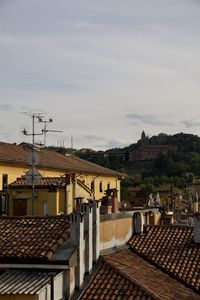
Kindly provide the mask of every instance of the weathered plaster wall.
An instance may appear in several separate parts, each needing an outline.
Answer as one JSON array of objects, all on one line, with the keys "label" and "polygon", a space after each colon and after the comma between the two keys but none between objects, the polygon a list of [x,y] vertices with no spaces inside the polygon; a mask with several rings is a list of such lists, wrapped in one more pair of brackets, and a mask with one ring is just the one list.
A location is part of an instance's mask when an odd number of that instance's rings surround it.
[{"label": "weathered plaster wall", "polygon": [[125,213],[121,213],[119,214],[101,215],[100,230],[100,250],[103,250],[123,245],[131,238],[133,231],[133,221],[132,214]]}]

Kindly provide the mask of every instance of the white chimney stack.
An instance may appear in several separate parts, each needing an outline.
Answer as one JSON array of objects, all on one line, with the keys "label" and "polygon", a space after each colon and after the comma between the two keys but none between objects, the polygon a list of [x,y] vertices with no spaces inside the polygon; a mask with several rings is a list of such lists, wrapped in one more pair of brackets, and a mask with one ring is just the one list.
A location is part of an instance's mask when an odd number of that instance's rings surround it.
[{"label": "white chimney stack", "polygon": [[85,270],[86,274],[89,274],[90,273],[92,269],[93,257],[93,208],[91,204],[89,203],[85,203],[81,205],[81,211],[84,215],[84,231],[85,249]]},{"label": "white chimney stack", "polygon": [[100,254],[100,210],[99,201],[95,200],[91,200],[90,203],[92,204],[93,208],[93,262],[97,262],[98,259]]},{"label": "white chimney stack", "polygon": [[84,218],[82,214],[76,213],[72,213],[71,216],[71,237],[70,237],[72,245],[78,246],[77,264],[76,268],[75,279],[75,286],[79,288],[80,288],[83,282],[83,280],[85,272],[84,255],[85,251],[84,234],[84,224],[83,220]]},{"label": "white chimney stack", "polygon": [[200,213],[194,213],[194,242],[199,244],[200,242]]}]

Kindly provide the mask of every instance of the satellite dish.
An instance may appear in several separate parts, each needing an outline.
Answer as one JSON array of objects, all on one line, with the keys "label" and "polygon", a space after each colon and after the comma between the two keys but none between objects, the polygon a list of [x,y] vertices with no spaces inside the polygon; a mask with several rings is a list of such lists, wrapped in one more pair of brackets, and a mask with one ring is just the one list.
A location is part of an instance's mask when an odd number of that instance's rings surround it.
[{"label": "satellite dish", "polygon": [[32,152],[28,154],[28,160],[29,164],[33,165],[32,164],[34,161],[34,165],[37,165],[39,162],[39,154],[35,152],[33,154]]},{"label": "satellite dish", "polygon": [[25,179],[29,182],[37,183],[42,177],[42,176],[34,167],[33,171],[32,169],[28,171],[25,175]]}]

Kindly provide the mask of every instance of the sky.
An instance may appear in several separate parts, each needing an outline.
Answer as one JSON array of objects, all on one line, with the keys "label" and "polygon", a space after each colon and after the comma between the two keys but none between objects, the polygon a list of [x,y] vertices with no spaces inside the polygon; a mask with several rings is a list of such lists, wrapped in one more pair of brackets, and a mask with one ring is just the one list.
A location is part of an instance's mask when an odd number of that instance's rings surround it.
[{"label": "sky", "polygon": [[[48,129],[62,132],[47,132],[46,145],[58,145],[71,146],[71,137],[73,137],[73,147],[79,149],[84,147],[99,150],[125,146],[138,141],[143,130],[150,136],[162,133],[172,134],[182,132],[200,135],[200,5],[200,0],[100,0],[0,0],[0,141],[9,142],[31,142],[31,136],[23,136],[22,131],[25,127],[28,133],[32,132],[32,121],[30,113],[42,114],[44,121],[53,118],[53,122],[48,124]],[[42,124],[35,123],[36,133],[41,134]],[[43,136],[37,135],[36,142],[43,142]]]}]

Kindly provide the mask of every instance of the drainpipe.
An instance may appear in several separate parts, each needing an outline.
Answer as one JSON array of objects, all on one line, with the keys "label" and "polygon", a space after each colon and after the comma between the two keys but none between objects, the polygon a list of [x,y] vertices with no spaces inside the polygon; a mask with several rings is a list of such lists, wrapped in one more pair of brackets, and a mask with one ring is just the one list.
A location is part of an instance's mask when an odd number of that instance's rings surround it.
[{"label": "drainpipe", "polygon": [[51,281],[50,288],[51,289],[50,294],[51,295],[50,298],[52,300],[54,300],[54,277],[52,273],[51,277]]},{"label": "drainpipe", "polygon": [[67,178],[65,174],[65,180],[64,195],[64,215],[68,214],[67,213]]}]

